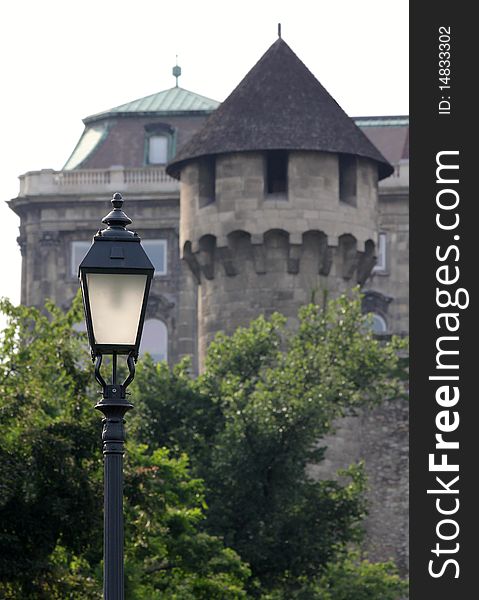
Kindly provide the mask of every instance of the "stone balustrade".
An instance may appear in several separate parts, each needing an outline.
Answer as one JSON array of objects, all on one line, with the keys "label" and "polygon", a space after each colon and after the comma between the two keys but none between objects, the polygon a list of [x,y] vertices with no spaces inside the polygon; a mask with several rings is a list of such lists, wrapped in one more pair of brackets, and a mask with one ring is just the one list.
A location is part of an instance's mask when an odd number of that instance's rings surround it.
[{"label": "stone balustrade", "polygon": [[58,171],[47,169],[28,172],[20,176],[20,188],[19,197],[58,194],[64,195],[75,194],[104,194],[108,192],[137,193],[153,192],[168,193],[179,193],[179,182],[166,174],[164,166],[136,168],[125,168],[121,166],[114,166],[107,169],[86,169]]},{"label": "stone balustrade", "polygon": [[[19,197],[56,194],[80,194],[113,192],[118,191],[135,193],[148,192],[179,193],[179,182],[167,175],[164,166],[136,168],[125,168],[121,166],[114,166],[107,169],[83,169],[66,171],[57,171],[50,169],[27,172],[19,177],[20,183]],[[379,183],[379,191],[408,185],[409,175],[409,161],[405,160],[396,165],[394,174]]]}]

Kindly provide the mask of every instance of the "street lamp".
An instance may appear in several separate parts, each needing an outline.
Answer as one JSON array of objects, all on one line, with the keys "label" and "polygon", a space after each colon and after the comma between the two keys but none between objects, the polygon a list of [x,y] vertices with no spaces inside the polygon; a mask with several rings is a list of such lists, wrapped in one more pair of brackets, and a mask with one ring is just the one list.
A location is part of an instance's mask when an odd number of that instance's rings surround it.
[{"label": "street lamp", "polygon": [[[104,414],[102,436],[104,460],[104,580],[103,587],[105,600],[124,600],[123,533],[123,511],[122,502],[123,490],[124,414],[133,407],[126,399],[126,389],[133,379],[144,321],[149,290],[154,271],[154,267],[142,247],[137,233],[125,229],[132,222],[122,209],[123,201],[121,194],[115,193],[112,200],[113,209],[102,221],[108,227],[97,232],[93,239],[93,243],[79,267],[79,276],[81,284],[86,323],[92,358],[95,363],[95,377],[102,388],[102,400],[94,407]],[[107,384],[100,371],[103,355],[112,355],[112,371],[111,384]],[[125,355],[129,373],[124,382],[119,384],[117,377],[117,361],[119,355]]]}]

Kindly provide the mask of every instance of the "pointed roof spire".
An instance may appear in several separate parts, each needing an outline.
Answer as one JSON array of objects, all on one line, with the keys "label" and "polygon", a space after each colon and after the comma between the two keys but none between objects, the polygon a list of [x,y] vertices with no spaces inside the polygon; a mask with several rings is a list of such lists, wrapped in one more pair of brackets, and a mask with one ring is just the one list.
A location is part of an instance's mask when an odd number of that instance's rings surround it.
[{"label": "pointed roof spire", "polygon": [[308,150],[350,154],[369,158],[377,162],[380,180],[393,173],[393,168],[295,54],[280,36],[223,103],[209,118],[202,129],[187,142],[167,168],[169,174],[177,177],[184,164],[201,156],[234,152],[281,149],[286,150]]}]

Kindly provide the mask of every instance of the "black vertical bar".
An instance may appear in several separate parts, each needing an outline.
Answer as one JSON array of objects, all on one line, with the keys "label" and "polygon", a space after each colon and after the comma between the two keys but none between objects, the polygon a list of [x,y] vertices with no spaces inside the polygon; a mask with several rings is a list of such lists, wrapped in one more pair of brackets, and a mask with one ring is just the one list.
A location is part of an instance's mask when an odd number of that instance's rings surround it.
[{"label": "black vertical bar", "polygon": [[124,417],[127,411],[134,407],[126,400],[126,388],[133,379],[134,375],[134,363],[132,354],[128,358],[129,376],[122,385],[117,383],[117,353],[113,353],[113,362],[112,385],[106,385],[99,372],[101,359],[97,360],[95,375],[103,389],[103,399],[94,407],[104,414],[102,435],[104,462],[104,569],[103,592],[104,600],[124,600],[124,537],[123,514],[123,461],[125,437],[124,424]]},{"label": "black vertical bar", "polygon": [[[471,148],[477,129],[475,114],[475,66],[477,56],[475,22],[472,3],[437,1],[428,5],[418,2],[410,2],[411,65],[411,131],[410,135],[411,181],[411,303],[411,406],[410,429],[411,483],[410,506],[410,550],[411,600],[450,600],[476,597],[478,509],[476,484],[477,472],[479,406],[474,375],[477,370],[477,302],[472,292],[477,275],[476,259],[477,247],[478,196],[474,180],[477,169],[477,149]],[[455,387],[460,395],[457,403],[445,406]],[[438,447],[440,438],[454,444],[458,447]],[[437,359],[440,348],[455,352]],[[438,321],[439,314],[451,314],[448,326],[444,317]],[[442,163],[455,168],[436,172]],[[452,207],[457,196],[458,206],[451,209],[440,208],[448,204]],[[447,467],[442,470],[435,465],[447,461]],[[456,332],[450,329],[459,322]],[[456,413],[460,420],[455,426]]]},{"label": "black vertical bar", "polygon": [[113,351],[112,362],[112,383],[114,386],[117,382],[117,353]]},{"label": "black vertical bar", "polygon": [[[104,414],[102,435],[104,462],[104,579],[103,586],[104,600],[124,600],[124,536],[123,513],[123,462],[125,435],[124,426],[124,414],[133,407],[125,398],[125,386],[116,383],[103,387],[103,400],[94,407]],[[113,381],[116,381],[116,355],[113,357]]]},{"label": "black vertical bar", "polygon": [[[124,561],[123,552],[124,542],[123,519],[123,452],[119,450],[105,449],[104,454],[104,600],[124,600]],[[120,444],[116,444],[119,449]]]}]

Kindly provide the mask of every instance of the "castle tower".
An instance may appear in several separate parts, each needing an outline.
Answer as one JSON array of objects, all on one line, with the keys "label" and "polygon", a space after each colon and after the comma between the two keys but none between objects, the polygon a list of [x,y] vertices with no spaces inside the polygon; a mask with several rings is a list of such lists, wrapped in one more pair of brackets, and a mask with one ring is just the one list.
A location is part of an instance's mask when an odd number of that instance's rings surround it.
[{"label": "castle tower", "polygon": [[[198,289],[198,356],[201,369],[208,345],[219,330],[230,333],[259,315],[279,311],[294,322],[299,307],[312,301],[321,302],[325,292],[331,297],[367,280],[374,266],[379,227],[378,182],[392,174],[394,169],[280,37],[166,168],[168,173],[180,180],[180,252],[194,276]],[[370,486],[367,548],[373,560],[396,559],[403,572],[407,567],[407,426],[402,405],[393,404],[339,422],[336,435],[326,441],[328,448],[326,459],[315,471],[315,476],[332,477],[338,469],[364,457]]]},{"label": "castle tower", "polygon": [[278,311],[293,319],[301,306],[328,293],[334,295],[366,280],[374,265],[377,234],[378,180],[391,175],[392,167],[328,93],[280,37],[202,128],[182,149],[166,171],[180,180],[180,251],[195,275],[199,285],[198,318],[199,359],[201,364],[208,345],[219,330],[230,332],[259,315]]},{"label": "castle tower", "polygon": [[[45,169],[21,175],[19,195],[8,203],[21,219],[19,242],[22,254],[22,303],[42,307],[47,296],[66,309],[78,289],[77,266],[91,243],[91,235],[112,193],[121,190],[127,198],[138,230],[156,268],[143,332],[144,350],[173,364],[184,355],[192,356],[195,371],[216,331],[230,332],[259,315],[278,310],[294,320],[298,307],[312,300],[321,303],[324,291],[332,295],[366,280],[376,253],[379,259],[364,287],[364,309],[373,313],[380,326],[377,333],[406,333],[408,328],[408,118],[403,116],[358,117],[355,125],[290,49],[280,38],[223,104],[177,86],[85,118],[85,131],[62,170]],[[363,415],[341,421],[333,438],[325,441],[329,451],[315,474],[329,477],[338,468],[365,457],[368,474],[370,514],[367,524],[369,554],[373,559],[395,558],[406,571],[408,544],[407,401],[393,401]],[[172,74],[179,77],[179,66]]]}]

